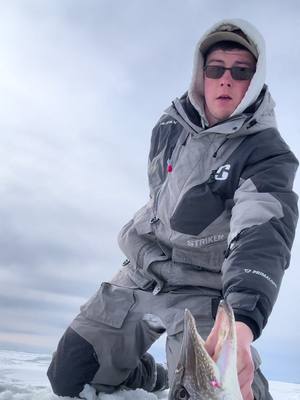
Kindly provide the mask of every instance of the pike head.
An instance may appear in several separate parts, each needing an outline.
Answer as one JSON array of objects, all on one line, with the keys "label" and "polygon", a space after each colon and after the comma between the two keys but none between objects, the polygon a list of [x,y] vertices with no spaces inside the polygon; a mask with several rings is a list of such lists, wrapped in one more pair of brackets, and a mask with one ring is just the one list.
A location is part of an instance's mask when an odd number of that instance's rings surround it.
[{"label": "pike head", "polygon": [[214,359],[209,355],[205,347],[205,343],[197,331],[195,320],[190,311],[186,309],[184,316],[184,331],[179,360],[169,392],[168,400],[242,400],[242,397],[239,386],[237,372],[237,360],[236,337],[235,321],[232,309],[225,301],[221,301],[217,313],[214,329],[217,329],[218,337]]}]

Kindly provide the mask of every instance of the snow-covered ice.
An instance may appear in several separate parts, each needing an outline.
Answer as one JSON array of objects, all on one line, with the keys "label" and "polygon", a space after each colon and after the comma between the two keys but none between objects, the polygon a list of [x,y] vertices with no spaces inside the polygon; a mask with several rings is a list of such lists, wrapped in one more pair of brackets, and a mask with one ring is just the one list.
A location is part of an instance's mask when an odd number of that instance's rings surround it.
[{"label": "snow-covered ice", "polygon": [[[46,371],[51,359],[51,355],[35,354],[3,350],[0,350],[0,400],[58,400],[60,398],[52,393],[46,374]],[[91,387],[85,386],[85,396],[87,400],[167,400],[167,391],[160,393],[148,393],[140,389],[139,390],[118,392],[111,395],[103,394],[96,396]],[[277,382],[270,382],[271,390],[274,400],[300,400],[300,384]],[[66,400],[70,398],[65,397],[60,399]]]}]

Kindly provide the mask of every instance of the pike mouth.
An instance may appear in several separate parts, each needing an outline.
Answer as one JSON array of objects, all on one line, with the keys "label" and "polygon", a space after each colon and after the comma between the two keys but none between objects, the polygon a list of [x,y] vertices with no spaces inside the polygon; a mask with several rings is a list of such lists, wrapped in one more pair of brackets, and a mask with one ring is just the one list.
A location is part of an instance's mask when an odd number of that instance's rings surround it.
[{"label": "pike mouth", "polygon": [[195,319],[189,310],[185,309],[184,320],[184,330],[180,354],[176,370],[170,388],[168,400],[196,400],[213,399],[220,400],[225,398],[237,400],[242,400],[238,380],[236,365],[236,336],[234,315],[230,306],[224,300],[220,302],[214,327],[217,331],[218,337],[213,358],[208,352],[205,346],[205,342],[198,332]]}]

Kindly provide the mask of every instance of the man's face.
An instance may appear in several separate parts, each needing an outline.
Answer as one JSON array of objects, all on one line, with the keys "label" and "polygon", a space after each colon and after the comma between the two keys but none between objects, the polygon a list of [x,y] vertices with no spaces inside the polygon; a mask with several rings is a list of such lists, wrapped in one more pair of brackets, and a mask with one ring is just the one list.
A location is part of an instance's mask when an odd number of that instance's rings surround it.
[{"label": "man's face", "polygon": [[[224,74],[218,79],[207,78],[204,71],[204,88],[205,110],[206,116],[210,125],[212,125],[229,117],[237,107],[243,98],[250,84],[251,79],[245,80],[235,80],[232,78],[230,70],[225,70]],[[245,50],[223,50],[216,50],[209,54],[206,61],[206,66],[222,66],[228,68],[235,66],[242,67],[246,67],[255,70],[256,61],[253,55],[249,52]]]}]

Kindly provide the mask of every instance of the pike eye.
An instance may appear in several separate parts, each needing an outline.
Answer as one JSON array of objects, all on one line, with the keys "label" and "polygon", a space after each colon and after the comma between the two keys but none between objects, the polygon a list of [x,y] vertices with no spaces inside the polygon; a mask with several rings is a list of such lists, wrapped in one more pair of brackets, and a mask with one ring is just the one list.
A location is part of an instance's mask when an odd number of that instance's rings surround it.
[{"label": "pike eye", "polygon": [[176,390],[175,395],[175,400],[188,400],[190,397],[189,393],[187,391],[184,387],[180,385]]}]

